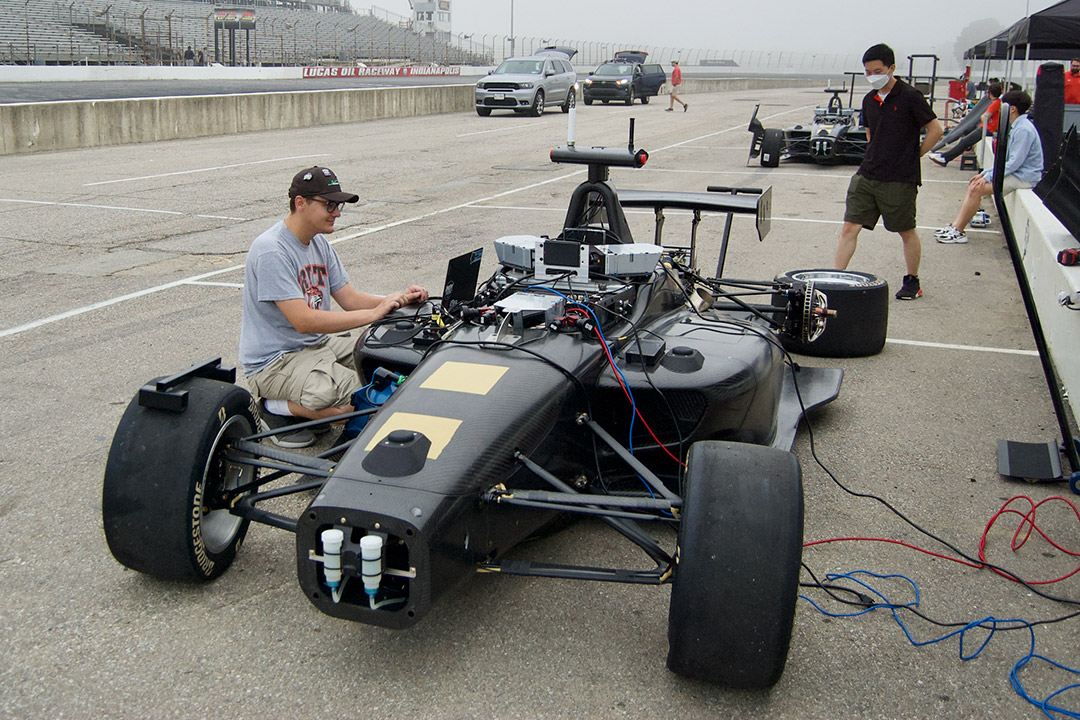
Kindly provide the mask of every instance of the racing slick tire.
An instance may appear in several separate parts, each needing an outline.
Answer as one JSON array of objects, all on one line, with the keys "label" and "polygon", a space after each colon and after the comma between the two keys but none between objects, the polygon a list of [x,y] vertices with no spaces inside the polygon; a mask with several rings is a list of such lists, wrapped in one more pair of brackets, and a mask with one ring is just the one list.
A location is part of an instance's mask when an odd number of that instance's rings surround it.
[{"label": "racing slick tire", "polygon": [[122,565],[162,580],[200,582],[216,579],[230,566],[247,531],[250,522],[230,513],[228,507],[211,508],[212,500],[222,489],[236,487],[254,479],[255,467],[230,463],[223,456],[229,441],[253,435],[258,426],[254,401],[248,391],[231,383],[195,378],[183,387],[188,391],[188,405],[181,413],[140,406],[138,395],[129,403],[115,433],[105,468],[102,501],[103,526],[110,551]]},{"label": "racing slick tire", "polygon": [[693,444],[688,454],[685,492],[678,534],[678,551],[669,610],[667,667],[678,675],[739,689],[765,689],[773,686],[784,672],[793,625],[800,573],[803,524],[803,493],[798,458],[786,451],[744,443],[706,441]]},{"label": "racing slick tire", "polygon": [[487,117],[491,115],[493,109],[486,107],[479,107],[479,105],[476,109],[477,114],[482,117]]},{"label": "racing slick tire", "polygon": [[568,91],[565,102],[560,106],[563,113],[569,113],[570,109],[576,105],[576,92],[572,89]]},{"label": "racing slick tire", "polygon": [[762,139],[760,158],[760,166],[773,168],[778,167],[782,150],[784,134],[782,130],[776,129],[765,129]]},{"label": "racing slick tire", "polygon": [[[845,270],[812,269],[787,272],[777,277],[775,281],[788,283],[813,281],[815,288],[827,295],[828,309],[836,311],[836,315],[829,318],[821,335],[814,342],[804,343],[801,339],[782,334],[781,341],[786,351],[810,356],[846,358],[871,356],[883,350],[887,334],[889,302],[889,289],[886,281],[872,274]],[[774,305],[784,303],[778,298],[774,297]]]},{"label": "racing slick tire", "polygon": [[545,107],[545,98],[543,90],[538,90],[534,97],[533,103],[529,109],[529,114],[535,117],[541,116],[543,114]]}]

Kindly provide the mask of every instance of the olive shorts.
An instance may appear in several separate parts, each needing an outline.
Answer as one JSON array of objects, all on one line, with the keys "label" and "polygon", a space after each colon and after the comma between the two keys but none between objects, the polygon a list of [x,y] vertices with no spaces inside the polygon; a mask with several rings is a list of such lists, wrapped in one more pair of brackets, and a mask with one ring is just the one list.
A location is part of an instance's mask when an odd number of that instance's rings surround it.
[{"label": "olive shorts", "polygon": [[260,371],[245,380],[256,395],[265,399],[285,399],[296,403],[310,410],[318,410],[350,404],[353,393],[362,387],[352,355],[356,340],[352,335],[331,336],[321,344],[280,356]]},{"label": "olive shorts", "polygon": [[918,186],[914,183],[879,181],[869,179],[856,174],[851,179],[847,193],[844,221],[859,224],[869,230],[873,230],[879,218],[883,220],[885,228],[891,232],[904,232],[916,228],[916,201]]}]

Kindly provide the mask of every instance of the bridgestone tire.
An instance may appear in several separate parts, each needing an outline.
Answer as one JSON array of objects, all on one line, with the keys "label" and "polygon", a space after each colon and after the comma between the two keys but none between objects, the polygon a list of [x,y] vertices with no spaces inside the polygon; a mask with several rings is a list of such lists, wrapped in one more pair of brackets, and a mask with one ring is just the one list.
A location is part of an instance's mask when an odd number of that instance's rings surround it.
[{"label": "bridgestone tire", "polygon": [[760,161],[761,166],[773,168],[778,167],[780,160],[784,135],[782,130],[776,129],[765,129],[762,139]]},{"label": "bridgestone tire", "polygon": [[[829,310],[836,310],[836,316],[828,318],[824,332],[813,343],[804,343],[800,339],[781,335],[781,343],[788,351],[810,356],[846,358],[870,356],[879,353],[884,347],[888,330],[889,288],[886,281],[868,273],[822,269],[789,271],[777,277],[777,282],[814,282],[815,288],[826,294]],[[773,305],[783,304],[783,300],[774,296]]]},{"label": "bridgestone tire", "polygon": [[492,108],[482,107],[477,107],[476,111],[479,116],[484,117],[490,116],[492,112]]},{"label": "bridgestone tire", "polygon": [[695,443],[688,453],[687,481],[678,536],[678,559],[674,574],[669,613],[669,651],[666,666],[677,675],[739,689],[767,689],[779,681],[785,667],[793,624],[800,572],[803,523],[803,497],[799,461],[789,452],[750,444],[708,441]]},{"label": "bridgestone tire", "polygon": [[572,89],[568,91],[565,101],[561,107],[562,113],[569,113],[571,108],[576,105],[576,92]]},{"label": "bridgestone tire", "polygon": [[228,509],[210,507],[219,491],[254,479],[254,467],[231,464],[222,457],[228,442],[254,434],[257,428],[255,403],[247,391],[235,385],[207,379],[195,379],[182,387],[188,390],[188,407],[179,413],[139,406],[138,396],[131,401],[116,430],[107,461],[103,485],[102,510],[105,535],[112,554],[122,565],[160,579],[194,582],[209,581],[221,575],[233,561],[250,522],[230,513]]},{"label": "bridgestone tire", "polygon": [[536,94],[532,105],[529,110],[529,114],[533,116],[538,117],[543,114],[545,107],[545,96],[543,90],[538,90]]}]

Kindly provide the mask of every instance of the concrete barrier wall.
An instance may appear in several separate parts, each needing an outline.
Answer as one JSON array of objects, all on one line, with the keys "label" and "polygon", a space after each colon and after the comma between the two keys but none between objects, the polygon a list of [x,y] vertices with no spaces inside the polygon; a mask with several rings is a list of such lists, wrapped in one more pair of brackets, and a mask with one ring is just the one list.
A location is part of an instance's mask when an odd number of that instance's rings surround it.
[{"label": "concrete barrier wall", "polygon": [[[473,83],[460,84],[219,95],[34,103],[0,105],[0,155],[94,147],[333,124],[473,110]],[[772,88],[817,86],[821,82],[796,78],[727,78],[719,79],[686,79],[683,92],[687,94]],[[217,71],[213,68],[185,68],[190,71]]]},{"label": "concrete barrier wall", "polygon": [[1080,266],[1062,266],[1055,261],[1059,250],[1076,246],[1076,240],[1047,208],[1032,190],[1026,189],[1009,194],[1005,201],[1023,260],[1024,271],[1031,287],[1036,309],[1046,337],[1049,351],[1061,380],[1065,387],[1074,418],[1080,418],[1080,318],[1080,312],[1061,306],[1058,302],[1059,293],[1080,293]]},{"label": "concrete barrier wall", "polygon": [[472,85],[436,85],[293,92],[38,103],[0,105],[0,154],[8,154],[81,148],[291,128],[472,110],[474,104]]}]

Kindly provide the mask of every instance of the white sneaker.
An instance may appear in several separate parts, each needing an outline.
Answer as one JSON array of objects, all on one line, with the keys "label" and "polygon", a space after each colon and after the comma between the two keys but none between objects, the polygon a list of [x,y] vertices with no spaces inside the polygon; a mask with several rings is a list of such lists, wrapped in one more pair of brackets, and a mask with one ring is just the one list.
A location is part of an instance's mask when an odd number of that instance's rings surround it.
[{"label": "white sneaker", "polygon": [[964,232],[960,231],[950,225],[946,234],[937,236],[937,242],[945,244],[962,244],[967,242],[967,238]]},{"label": "white sneaker", "polygon": [[973,227],[978,228],[983,228],[988,227],[991,223],[990,215],[984,210],[980,209],[973,217],[969,224]]},{"label": "white sneaker", "polygon": [[935,231],[934,235],[938,238],[948,236],[956,230],[951,224],[946,226]]}]

